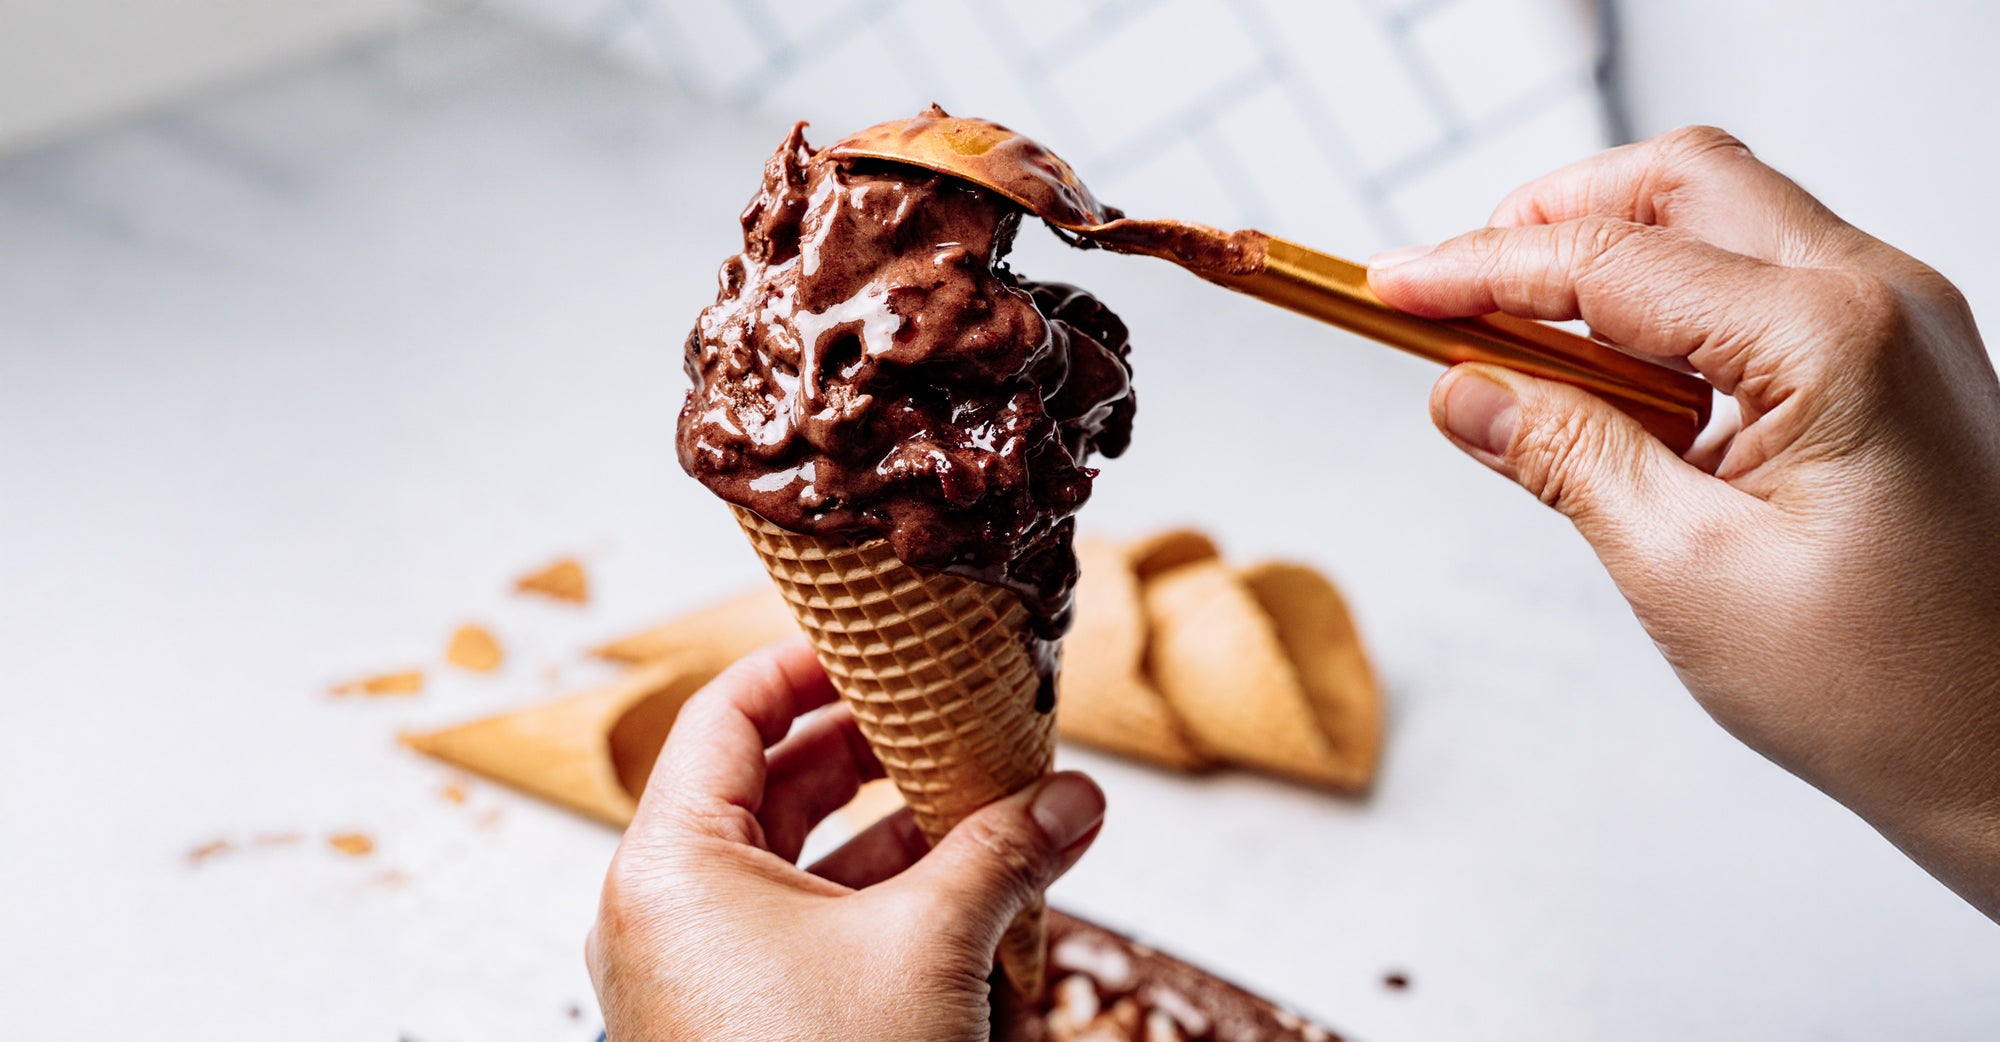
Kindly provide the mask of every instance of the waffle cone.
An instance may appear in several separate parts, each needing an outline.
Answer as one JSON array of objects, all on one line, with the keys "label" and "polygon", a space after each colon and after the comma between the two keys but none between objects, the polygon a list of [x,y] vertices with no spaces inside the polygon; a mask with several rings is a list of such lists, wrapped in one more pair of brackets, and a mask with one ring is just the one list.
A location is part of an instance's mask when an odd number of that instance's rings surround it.
[{"label": "waffle cone", "polygon": [[[1040,676],[1024,639],[1030,623],[1027,609],[1010,590],[953,576],[919,571],[899,561],[883,540],[860,543],[791,533],[738,506],[731,509],[882,764],[912,810],[915,822],[933,846],[971,812],[1031,785],[1049,771],[1053,761],[1055,714],[1036,710]],[[1011,924],[999,947],[998,960],[1012,983],[1025,994],[1039,994],[1043,980],[1045,903],[1038,901]]]}]

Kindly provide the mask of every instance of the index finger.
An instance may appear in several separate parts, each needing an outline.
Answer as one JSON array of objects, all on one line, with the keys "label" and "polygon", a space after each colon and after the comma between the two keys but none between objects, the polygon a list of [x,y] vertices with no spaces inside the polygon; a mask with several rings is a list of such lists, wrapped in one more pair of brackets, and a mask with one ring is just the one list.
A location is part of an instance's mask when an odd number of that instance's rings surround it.
[{"label": "index finger", "polygon": [[804,638],[792,638],[758,650],[726,669],[685,704],[676,720],[629,829],[643,836],[659,828],[664,820],[688,821],[722,839],[763,846],[763,834],[756,818],[766,790],[766,749],[784,738],[794,719],[837,698],[836,692]]},{"label": "index finger", "polygon": [[1554,225],[1483,229],[1449,240],[1422,256],[1369,270],[1369,284],[1384,301],[1399,309],[1437,319],[1501,312],[1541,320],[1584,319],[1594,332],[1633,352],[1659,359],[1685,359],[1726,395],[1750,378],[1761,396],[1784,393],[1783,381],[1771,382],[1797,338],[1785,328],[1795,316],[1812,314],[1811,302],[1801,299],[1806,272],[1759,261],[1709,244],[1683,232],[1607,218],[1583,218]]},{"label": "index finger", "polygon": [[1500,203],[1487,223],[1493,227],[1523,227],[1596,217],[1678,229],[1721,248],[1771,263],[1805,264],[1826,258],[1830,239],[1841,238],[1850,227],[1790,179],[1756,158],[1740,140],[1715,127],[1691,126],[1601,153],[1557,170],[1517,188]]}]

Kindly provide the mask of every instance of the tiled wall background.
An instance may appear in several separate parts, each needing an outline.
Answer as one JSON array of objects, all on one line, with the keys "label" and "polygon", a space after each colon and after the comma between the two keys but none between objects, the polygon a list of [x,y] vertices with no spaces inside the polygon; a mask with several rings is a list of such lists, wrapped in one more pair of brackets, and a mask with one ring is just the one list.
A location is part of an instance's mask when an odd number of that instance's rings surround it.
[{"label": "tiled wall background", "polygon": [[550,27],[721,102],[813,121],[817,143],[937,100],[954,113],[985,116],[1030,132],[1076,164],[1100,196],[1130,212],[1260,228],[1354,255],[1405,242],[1435,239],[1481,223],[1493,204],[1516,183],[1604,146],[1605,120],[1593,75],[1596,59],[1592,6],[1587,0],[676,0],[459,0]]}]

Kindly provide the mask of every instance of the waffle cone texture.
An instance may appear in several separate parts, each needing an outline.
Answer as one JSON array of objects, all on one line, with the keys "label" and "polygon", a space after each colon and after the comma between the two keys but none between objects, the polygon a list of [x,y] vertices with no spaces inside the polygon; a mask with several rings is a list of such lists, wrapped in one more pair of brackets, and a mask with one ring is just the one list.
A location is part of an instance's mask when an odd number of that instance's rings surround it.
[{"label": "waffle cone texture", "polygon": [[[798,534],[773,525],[749,510],[731,509],[874,751],[933,846],[971,812],[1030,785],[1049,772],[1053,761],[1056,713],[1036,711],[1040,678],[1025,641],[1030,616],[1016,595],[1001,587],[912,568],[896,558],[884,541],[856,542]],[[1027,995],[1039,994],[1043,979],[1045,905],[1039,901],[1011,924],[999,947],[999,963],[1015,986]]]}]

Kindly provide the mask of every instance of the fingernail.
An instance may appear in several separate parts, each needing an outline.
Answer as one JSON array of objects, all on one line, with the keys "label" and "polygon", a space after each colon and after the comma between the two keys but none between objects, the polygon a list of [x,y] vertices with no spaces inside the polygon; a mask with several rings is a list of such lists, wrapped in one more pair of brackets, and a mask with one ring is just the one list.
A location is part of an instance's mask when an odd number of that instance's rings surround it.
[{"label": "fingernail", "polygon": [[1065,849],[1084,837],[1102,821],[1105,805],[1103,795],[1096,785],[1081,775],[1067,773],[1054,775],[1045,782],[1033,798],[1030,808],[1031,815],[1038,826],[1057,849]]},{"label": "fingernail", "polygon": [[1386,270],[1427,255],[1435,248],[1429,245],[1413,245],[1390,249],[1376,254],[1369,258],[1366,266],[1373,270]]},{"label": "fingernail", "polygon": [[1513,441],[1518,423],[1519,406],[1513,391],[1505,385],[1475,371],[1452,374],[1443,399],[1443,425],[1455,437],[1475,448],[1495,456],[1503,456]]}]

